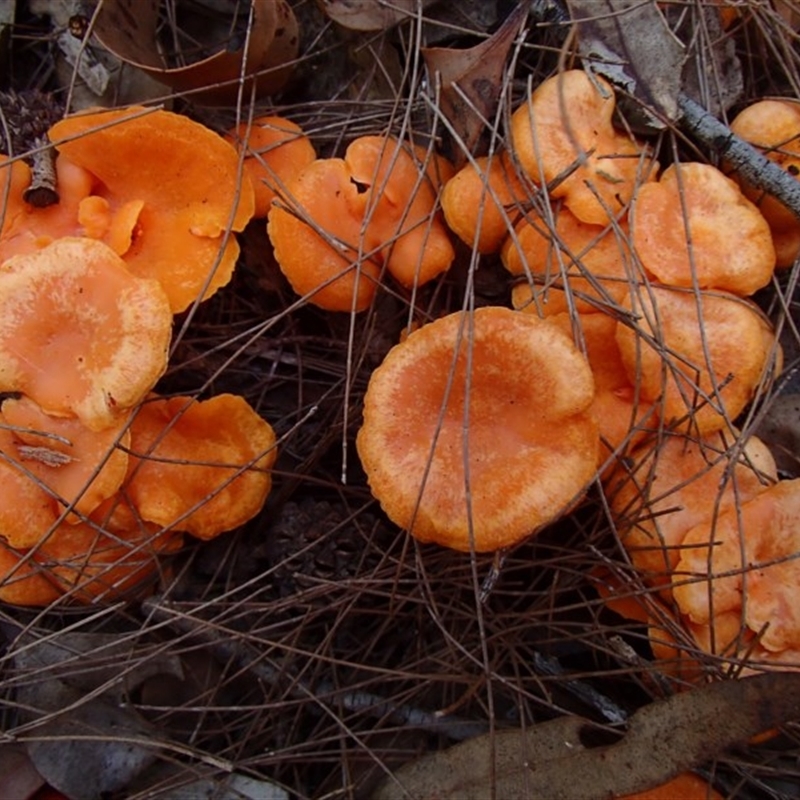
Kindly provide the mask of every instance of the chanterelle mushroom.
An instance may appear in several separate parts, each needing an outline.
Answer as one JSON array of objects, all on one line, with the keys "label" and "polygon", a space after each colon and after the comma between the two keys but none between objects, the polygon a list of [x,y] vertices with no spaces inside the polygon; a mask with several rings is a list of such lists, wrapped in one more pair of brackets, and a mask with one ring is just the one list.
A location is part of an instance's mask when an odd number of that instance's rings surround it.
[{"label": "chanterelle mushroom", "polygon": [[565,333],[548,321],[499,307],[486,307],[469,314],[455,313],[422,327],[393,348],[371,378],[364,403],[364,421],[357,438],[357,447],[372,492],[390,518],[421,541],[438,543],[463,551],[488,551],[512,545],[563,514],[579,500],[596,472],[599,443],[598,425],[591,411],[595,389],[589,364]]}]

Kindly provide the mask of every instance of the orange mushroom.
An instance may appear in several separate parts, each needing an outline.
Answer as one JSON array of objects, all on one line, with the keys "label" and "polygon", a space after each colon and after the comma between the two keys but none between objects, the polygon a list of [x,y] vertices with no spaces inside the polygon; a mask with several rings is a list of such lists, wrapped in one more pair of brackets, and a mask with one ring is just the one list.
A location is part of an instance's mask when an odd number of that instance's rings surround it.
[{"label": "orange mushroom", "polygon": [[22,392],[53,416],[76,417],[92,431],[112,426],[122,413],[139,402],[165,370],[173,318],[164,292],[158,282],[132,276],[121,259],[103,243],[92,239],[62,238],[40,250],[11,258],[0,266],[0,391]]},{"label": "orange mushroom", "polygon": [[122,254],[130,270],[137,275],[161,281],[174,312],[182,311],[198,299],[206,299],[229,281],[240,249],[230,232],[242,230],[254,211],[254,191],[250,181],[241,181],[237,152],[229,143],[210,130],[184,116],[165,111],[132,107],[71,116],[55,124],[48,133],[60,154],[91,173],[99,185],[92,192],[108,201],[111,218],[119,212],[128,222],[138,209],[134,233],[128,249]]},{"label": "orange mushroom", "polygon": [[606,494],[618,534],[633,563],[647,584],[661,588],[668,594],[681,553],[681,546],[688,531],[697,524],[709,522],[717,516],[755,497],[777,479],[777,468],[769,450],[759,439],[750,436],[741,448],[728,433],[716,432],[702,439],[678,433],[662,433],[659,438],[643,444],[631,452],[605,480]]},{"label": "orange mushroom", "polygon": [[769,226],[758,208],[743,195],[737,184],[713,166],[700,163],[681,163],[668,167],[657,181],[640,186],[634,199],[631,228],[634,247],[645,268],[663,283],[676,286],[720,289],[747,297],[770,282],[775,265],[776,257]]},{"label": "orange mushroom", "polygon": [[[566,292],[543,291],[545,297],[539,307],[546,316],[572,310],[587,313],[618,305],[628,295],[634,270],[627,238],[627,225],[624,221],[614,226],[605,227],[581,222],[567,207],[553,209],[553,223],[531,212],[517,224],[514,236],[507,239],[501,251],[501,258],[506,269],[515,276],[526,276],[544,290],[552,287],[568,289],[572,298],[565,298]],[[530,285],[520,284],[514,290],[517,308],[532,296]]]},{"label": "orange mushroom", "polygon": [[48,578],[45,570],[22,551],[17,551],[0,539],[0,602],[21,606],[41,607],[46,606],[57,600],[61,593],[52,581]]},{"label": "orange mushroom", "polygon": [[467,313],[454,313],[418,329],[393,348],[371,377],[365,398],[363,424],[357,436],[357,449],[372,492],[388,516],[422,542],[435,542],[462,551],[489,551],[512,545],[556,519],[579,501],[595,474],[599,441],[597,423],[591,412],[594,388],[590,367],[566,334],[545,320],[494,306]]},{"label": "orange mushroom", "polygon": [[685,429],[690,428],[702,435],[729,426],[772,376],[778,358],[773,330],[767,320],[755,306],[735,296],[717,292],[691,292],[664,286],[644,287],[623,301],[622,306],[629,310],[635,324],[618,323],[616,335],[624,365],[631,383],[638,386],[643,400],[658,404],[665,423]]},{"label": "orange mushroom", "polygon": [[225,138],[236,146],[245,149],[244,170],[252,181],[255,192],[255,205],[254,218],[266,218],[274,199],[297,174],[316,159],[316,153],[312,144],[298,124],[279,116],[263,116],[253,119],[250,123],[244,122],[227,133]]},{"label": "orange mushroom", "polygon": [[172,531],[159,531],[156,527],[146,528],[136,527],[125,530],[104,529],[95,524],[82,523],[75,525],[60,525],[32,552],[33,561],[43,569],[67,600],[82,603],[107,602],[138,593],[159,573],[159,557],[176,551],[182,544],[182,536]]},{"label": "orange mushroom", "polygon": [[79,220],[79,210],[82,202],[91,195],[94,181],[90,173],[65,159],[56,159],[56,173],[59,190],[59,202],[45,207],[32,206],[25,202],[24,195],[31,181],[31,169],[22,161],[9,162],[5,156],[0,155],[0,209],[4,212],[0,216],[0,264],[15,255],[26,254],[42,248],[61,237],[85,235]]},{"label": "orange mushroom", "polygon": [[49,417],[28,397],[5,399],[0,410],[0,471],[17,486],[17,490],[30,499],[26,504],[34,512],[32,517],[7,504],[0,504],[0,534],[14,547],[31,547],[37,543],[67,506],[74,511],[66,520],[73,522],[92,512],[105,500],[115,494],[122,484],[127,471],[128,457],[124,450],[130,439],[124,418],[116,425],[99,432],[89,431],[77,419]]},{"label": "orange mushroom", "polygon": [[444,225],[435,210],[436,192],[426,173],[420,169],[411,153],[392,137],[367,136],[357,139],[348,147],[344,159],[320,159],[308,166],[286,187],[286,207],[274,206],[268,217],[268,230],[279,265],[296,292],[322,308],[335,311],[363,310],[371,304],[383,266],[406,289],[424,284],[449,268],[455,254]]},{"label": "orange mushroom", "polygon": [[751,499],[721,513],[714,519],[700,523],[687,532],[675,570],[676,583],[672,593],[681,610],[692,622],[701,624],[728,612],[736,612],[767,653],[800,650],[800,526],[800,479],[775,483]]},{"label": "orange mushroom", "polygon": [[665,783],[656,787],[630,794],[615,796],[616,800],[723,800],[723,796],[714,790],[707,781],[694,773],[687,772],[679,775]]},{"label": "orange mushroom", "polygon": [[618,321],[610,315],[599,313],[574,315],[567,313],[560,313],[547,318],[574,338],[577,346],[585,350],[595,383],[595,396],[593,402],[593,411],[598,422],[601,441],[597,465],[601,467],[612,457],[618,458],[631,447],[636,445],[657,423],[657,414],[653,403],[645,401],[639,396],[624,367],[615,335]]},{"label": "orange mushroom", "polygon": [[[768,158],[779,165],[792,176],[800,176],[800,104],[786,100],[764,100],[752,104],[739,113],[731,124],[731,131],[762,150]],[[743,191],[757,205],[770,227],[776,252],[778,267],[790,267],[800,251],[800,220],[785,206],[769,194],[743,183]]]},{"label": "orange mushroom", "polygon": [[154,398],[140,406],[131,426],[131,463],[123,491],[140,518],[164,528],[186,532],[198,538],[209,539],[245,523],[261,510],[271,487],[271,470],[277,455],[275,435],[271,427],[240,396],[222,394],[201,402],[188,397]]},{"label": "orange mushroom", "polygon": [[548,185],[550,197],[563,199],[570,211],[583,222],[604,225],[625,211],[637,187],[646,180],[652,168],[650,155],[629,134],[615,131],[612,121],[615,105],[614,93],[609,83],[599,76],[590,76],[581,70],[567,70],[544,81],[512,115],[510,132],[514,154],[531,180],[540,185]]},{"label": "orange mushroom", "polygon": [[441,198],[442,209],[448,226],[464,243],[482,253],[492,253],[499,250],[521,212],[521,205],[527,202],[527,191],[507,154],[501,153],[490,157],[480,157],[467,164],[445,184]]}]

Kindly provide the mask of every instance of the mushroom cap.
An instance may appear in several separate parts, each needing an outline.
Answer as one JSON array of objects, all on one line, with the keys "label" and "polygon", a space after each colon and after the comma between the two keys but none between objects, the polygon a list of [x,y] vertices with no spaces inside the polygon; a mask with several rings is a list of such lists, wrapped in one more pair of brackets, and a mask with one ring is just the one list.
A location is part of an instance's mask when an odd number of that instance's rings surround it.
[{"label": "mushroom cap", "polygon": [[514,153],[531,180],[542,186],[557,182],[549,192],[551,197],[562,198],[570,210],[583,222],[606,225],[610,216],[616,216],[626,208],[638,186],[644,181],[650,170],[650,156],[632,137],[615,130],[612,123],[615,99],[611,85],[599,76],[589,77],[583,70],[566,70],[544,81],[512,115],[510,131]]},{"label": "mushroom cap", "polygon": [[445,184],[441,197],[442,208],[447,225],[464,243],[484,254],[498,251],[508,236],[520,213],[519,206],[527,201],[527,190],[506,154],[497,154],[491,158],[484,156],[466,164]]},{"label": "mushroom cap", "polygon": [[78,114],[57,122],[48,133],[60,154],[91,173],[102,185],[94,190],[116,209],[131,201],[143,201],[132,243],[123,256],[133,274],[160,280],[168,296],[173,312],[180,312],[199,299],[205,299],[229,281],[240,249],[234,238],[225,232],[242,230],[254,213],[254,191],[250,181],[241,180],[238,155],[234,147],[212,131],[180,114],[134,107]]},{"label": "mushroom cap", "polygon": [[[548,287],[563,288],[566,281],[573,296],[572,307],[579,313],[598,311],[604,307],[618,305],[629,293],[634,268],[627,237],[627,225],[624,221],[612,227],[581,222],[567,207],[553,209],[554,226],[534,212],[528,213],[515,227],[515,236],[507,239],[501,251],[501,259],[506,269],[513,275],[529,275],[535,283]],[[549,315],[569,310],[567,304],[556,302],[541,303],[542,312]],[[520,288],[515,305],[520,305],[526,290]],[[552,292],[551,301],[559,299],[560,293]],[[526,286],[528,297],[532,291]]]},{"label": "mushroom cap", "polygon": [[252,120],[249,125],[245,122],[228,132],[225,138],[235,146],[245,148],[244,170],[253,182],[255,197],[254,218],[266,218],[275,197],[282,192],[282,188],[302,170],[316,159],[315,149],[299,125],[280,116],[262,116]]},{"label": "mushroom cap", "polygon": [[712,165],[697,163],[680,163],[665,170],[658,181],[641,186],[634,197],[631,228],[634,247],[645,268],[664,284],[676,286],[720,289],[747,297],[770,282],[775,265],[776,257],[769,225],[759,209],[743,195],[737,184]]},{"label": "mushroom cap", "polygon": [[682,581],[672,589],[679,608],[694,622],[702,624],[727,612],[738,612],[749,630],[760,635],[760,645],[769,652],[800,649],[800,599],[797,594],[800,583],[800,480],[787,480],[776,483],[748,501],[690,529],[684,538],[680,558],[675,568],[676,580]]},{"label": "mushroom cap", "polygon": [[615,336],[617,323],[616,318],[602,313],[580,314],[576,317],[568,313],[562,313],[547,318],[575,340],[577,346],[583,346],[594,378],[595,388],[593,411],[598,422],[601,441],[597,466],[602,466],[613,453],[619,456],[629,448],[636,445],[657,422],[653,404],[637,397],[637,391],[627,375]]},{"label": "mushroom cap", "polygon": [[202,539],[209,539],[245,523],[260,511],[271,488],[271,469],[278,454],[274,429],[239,396],[222,394],[201,402],[189,397],[155,398],[140,407],[131,425],[131,463],[124,491],[140,518],[165,528],[185,532]]},{"label": "mushroom cap", "polygon": [[[88,515],[120,488],[127,472],[128,456],[124,449],[131,441],[124,417],[114,426],[99,432],[89,430],[78,419],[53,417],[46,414],[28,397],[5,399],[0,410],[0,424],[11,427],[0,432],[0,449],[4,454],[3,471],[21,465],[16,471],[42,494],[42,508],[49,506],[49,514],[43,515],[38,526],[26,519],[23,527],[33,540],[22,542],[2,531],[11,544],[22,547],[34,545],[46,532],[65,506],[71,506],[78,515]],[[72,513],[67,520],[77,522],[79,517]],[[25,494],[33,490],[26,487]]]},{"label": "mushroom cap", "polygon": [[[372,492],[390,518],[420,541],[438,543],[462,551],[491,551],[514,544],[568,511],[581,497],[596,472],[599,441],[597,423],[591,412],[594,386],[589,365],[567,335],[547,321],[502,308],[486,306],[470,314],[454,313],[420,328],[396,345],[372,374],[364,401],[364,421],[357,437],[357,449]],[[464,414],[468,397],[468,420]]]},{"label": "mushroom cap", "polygon": [[778,478],[776,465],[768,448],[757,437],[749,437],[741,452],[730,434],[718,431],[702,439],[678,433],[661,434],[664,438],[646,442],[632,452],[604,482],[606,494],[618,534],[634,565],[649,585],[668,589],[681,554],[681,544],[691,528],[752,499]]},{"label": "mushroom cap", "polygon": [[8,162],[7,156],[0,155],[0,208],[3,212],[0,218],[0,264],[15,255],[33,252],[62,237],[85,235],[79,217],[80,204],[91,194],[95,181],[89,172],[63,158],[57,158],[55,167],[58,186],[59,202],[45,207],[35,207],[25,202],[24,194],[31,182],[31,169],[22,161]]},{"label": "mushroom cap", "polygon": [[[763,100],[752,104],[740,112],[731,123],[731,130],[737,135],[764,151],[765,155],[795,177],[800,176],[800,105],[794,102],[779,100]],[[800,251],[800,220],[783,204],[771,195],[753,187],[739,179],[743,191],[758,207],[770,226],[776,253],[777,267],[790,267]]]},{"label": "mushroom cap", "polygon": [[81,603],[108,602],[127,596],[136,594],[158,574],[159,566],[158,555],[175,551],[175,545],[180,543],[179,535],[173,532],[153,531],[138,527],[128,530],[107,531],[95,524],[61,524],[33,551],[33,560],[45,570],[48,577],[69,600]]},{"label": "mushroom cap", "polygon": [[435,210],[436,194],[433,183],[408,149],[391,137],[368,136],[354,140],[347,149],[344,159],[319,159],[305,168],[287,185],[284,200],[286,207],[273,206],[268,218],[268,232],[280,267],[296,292],[322,308],[334,311],[364,311],[372,302],[383,265],[399,283],[408,288],[424,284],[448,269],[455,255],[445,227]]},{"label": "mushroom cap", "polygon": [[287,208],[273,206],[268,215],[268,233],[273,246],[276,260],[295,292],[321,308],[331,311],[361,311],[369,307],[374,297],[381,270],[365,247],[359,252],[358,243],[361,239],[363,204],[347,164],[341,159],[320,159],[305,168],[287,187]]},{"label": "mushroom cap", "polygon": [[62,238],[33,253],[13,257],[0,266],[0,391],[24,392],[48,414],[76,418],[93,431],[112,426],[122,412],[136,405],[149,391],[166,368],[173,317],[164,291],[156,281],[132,276],[120,258],[102,242],[85,238]]},{"label": "mushroom cap", "polygon": [[15,551],[0,538],[0,601],[19,606],[44,607],[58,599],[61,593],[52,581],[48,579],[46,571],[28,557],[24,551]]},{"label": "mushroom cap", "polygon": [[394,137],[364,136],[353,141],[347,148],[345,159],[351,170],[352,178],[359,186],[368,188],[361,194],[366,225],[365,239],[370,249],[379,250],[387,269],[394,279],[407,288],[423,285],[448,269],[455,255],[444,221],[436,210],[437,190],[427,171],[422,171],[413,154]]},{"label": "mushroom cap", "polygon": [[682,429],[691,429],[702,435],[729,426],[769,379],[774,369],[770,359],[776,347],[774,333],[770,324],[756,306],[736,296],[720,292],[701,291],[697,293],[664,286],[650,286],[627,298],[622,304],[636,320],[635,326],[618,322],[616,336],[623,362],[631,383],[639,387],[644,400],[658,403],[663,420]]}]

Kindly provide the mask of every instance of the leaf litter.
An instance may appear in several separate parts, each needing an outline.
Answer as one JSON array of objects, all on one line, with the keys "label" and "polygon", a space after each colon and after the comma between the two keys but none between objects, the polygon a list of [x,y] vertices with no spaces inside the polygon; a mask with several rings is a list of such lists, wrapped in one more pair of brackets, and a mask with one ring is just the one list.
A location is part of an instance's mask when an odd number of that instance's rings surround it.
[{"label": "leaf litter", "polygon": [[[296,300],[272,260],[262,231],[252,226],[243,235],[243,257],[231,287],[178,321],[174,358],[160,388],[171,393],[242,392],[268,420],[278,420],[282,447],[274,491],[263,513],[245,527],[213,542],[192,545],[165,563],[154,595],[81,610],[59,602],[41,613],[3,606],[3,750],[18,758],[15,777],[28,767],[67,797],[417,797],[463,797],[447,778],[454,762],[477,796],[527,796],[531,786],[520,762],[543,750],[535,780],[602,798],[665,780],[678,769],[697,767],[730,797],[795,797],[800,783],[796,673],[784,672],[733,681],[744,665],[738,658],[705,652],[667,616],[661,621],[704,672],[709,686],[691,687],[653,655],[646,626],[610,611],[594,587],[614,581],[652,611],[653,596],[617,544],[600,492],[539,537],[500,555],[462,555],[416,544],[389,523],[372,503],[352,446],[368,375],[404,330],[464,306],[508,303],[510,284],[497,259],[464,251],[448,276],[416,295],[389,291],[362,317],[330,316]],[[797,98],[800,85],[787,2],[745,9],[728,27],[717,21],[718,3],[602,3],[535,1],[516,4],[486,2],[470,17],[436,3],[292,3],[300,27],[300,57],[285,91],[252,104],[246,92],[227,107],[209,108],[159,84],[131,101],[157,98],[221,131],[264,108],[277,109],[303,126],[326,156],[339,155],[358,134],[407,134],[428,153],[448,140],[457,158],[474,158],[487,141],[506,144],[506,119],[532,86],[581,57],[629,98],[621,122],[637,129],[658,120],[660,132],[648,133],[666,162],[678,152],[715,163],[732,155],[725,114],[748,98],[770,94]],[[14,24],[0,36],[7,71],[1,89],[46,88],[67,99],[98,92],[80,60],[57,71],[42,65],[72,17],[55,2],[17,6]],[[794,342],[794,276],[792,270],[757,298]],[[794,409],[789,381],[778,381],[744,420],[745,426],[766,426],[783,403]],[[108,64],[117,98],[141,91],[137,71]],[[773,441],[796,464],[796,448],[779,421]],[[645,756],[633,769],[600,769],[632,755]],[[679,732],[688,736],[667,753],[653,747]],[[87,38],[83,50],[106,60],[104,48]],[[435,92],[435,72],[454,74],[442,83],[450,95]],[[780,734],[757,744],[754,734],[779,726]],[[585,769],[598,783],[572,782]],[[743,149],[742,164],[762,165]],[[225,4],[203,0],[215,13]]]}]

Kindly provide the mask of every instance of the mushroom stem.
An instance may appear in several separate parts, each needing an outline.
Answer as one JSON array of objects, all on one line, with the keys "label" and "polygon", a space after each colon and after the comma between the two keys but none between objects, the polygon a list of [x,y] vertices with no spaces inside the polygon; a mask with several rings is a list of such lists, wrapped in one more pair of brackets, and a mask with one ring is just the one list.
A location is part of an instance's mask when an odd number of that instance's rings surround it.
[{"label": "mushroom stem", "polygon": [[699,104],[684,94],[680,94],[678,100],[682,126],[721,156],[750,184],[771,194],[798,217],[800,217],[800,183],[747,142],[740,138]]},{"label": "mushroom stem", "polygon": [[34,144],[35,149],[31,157],[31,182],[28,188],[23,192],[23,198],[26,203],[37,208],[44,208],[58,203],[57,179],[55,166],[56,156],[56,151],[48,142],[46,136],[36,137]]}]

